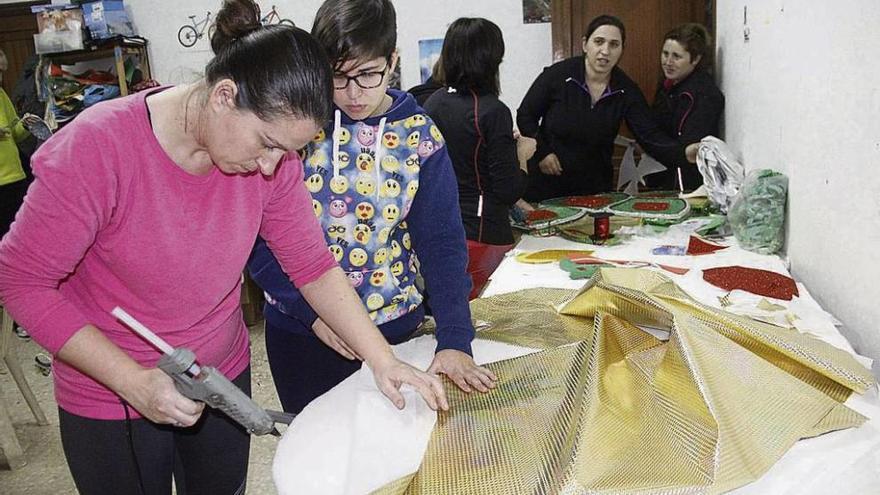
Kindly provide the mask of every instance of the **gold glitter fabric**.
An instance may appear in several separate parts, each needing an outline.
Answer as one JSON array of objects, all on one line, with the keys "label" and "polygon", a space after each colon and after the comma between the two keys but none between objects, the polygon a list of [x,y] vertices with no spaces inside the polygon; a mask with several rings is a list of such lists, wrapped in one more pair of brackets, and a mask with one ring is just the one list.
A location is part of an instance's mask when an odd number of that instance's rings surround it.
[{"label": "gold glitter fabric", "polygon": [[[661,274],[643,269],[601,269],[580,292],[529,290],[473,302],[474,317],[483,324],[478,336],[547,350],[488,365],[499,377],[498,387],[490,394],[466,394],[448,385],[451,410],[440,414],[420,470],[373,493],[380,494],[590,494],[594,493],[699,494],[723,493],[759,478],[799,439],[860,425],[867,419],[841,404],[852,391],[862,392],[873,383],[872,374],[846,353],[796,331],[750,320],[699,304]],[[653,336],[668,332],[668,341]],[[638,326],[654,328],[650,333]]]}]

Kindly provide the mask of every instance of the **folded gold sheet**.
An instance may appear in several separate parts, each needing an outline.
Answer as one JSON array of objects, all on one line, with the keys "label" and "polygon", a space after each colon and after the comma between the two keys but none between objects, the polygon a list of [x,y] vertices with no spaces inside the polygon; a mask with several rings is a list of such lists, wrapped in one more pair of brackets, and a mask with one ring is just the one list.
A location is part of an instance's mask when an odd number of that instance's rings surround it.
[{"label": "folded gold sheet", "polygon": [[702,494],[723,493],[758,479],[799,439],[860,425],[867,419],[842,404],[853,390],[860,393],[873,383],[873,376],[849,354],[792,329],[777,327],[707,307],[693,300],[662,274],[647,270],[617,268],[600,270],[580,293],[539,288],[472,302],[473,317],[486,323],[477,336],[547,350],[488,365],[499,377],[498,387],[490,394],[466,394],[448,385],[452,408],[440,415],[419,472],[373,492],[379,494],[584,494],[589,493]]}]

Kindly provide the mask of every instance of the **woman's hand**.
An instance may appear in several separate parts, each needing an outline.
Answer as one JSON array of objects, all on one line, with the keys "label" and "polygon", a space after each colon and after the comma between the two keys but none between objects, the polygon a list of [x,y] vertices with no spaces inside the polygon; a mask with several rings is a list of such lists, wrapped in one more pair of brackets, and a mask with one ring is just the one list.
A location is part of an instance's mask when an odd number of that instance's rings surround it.
[{"label": "woman's hand", "polygon": [[169,424],[180,427],[187,427],[195,424],[205,407],[205,403],[192,401],[178,392],[171,378],[158,368],[144,368],[126,381],[129,385],[119,391],[124,400],[142,415],[154,423]]},{"label": "woman's hand", "polygon": [[377,364],[367,363],[373,372],[375,382],[380,391],[399,409],[403,409],[405,405],[405,400],[399,389],[401,385],[407,384],[415,388],[432,410],[449,410],[449,405],[442,384],[439,378],[419,370],[391,356],[390,358]]},{"label": "woman's hand", "polygon": [[38,123],[43,120],[39,117],[30,113],[26,113],[21,117],[20,122],[27,127]]},{"label": "woman's hand", "polygon": [[692,164],[696,163],[697,159],[698,149],[699,151],[700,142],[696,142],[689,145],[685,148],[686,159]]},{"label": "woman's hand", "polygon": [[527,162],[534,155],[537,145],[536,139],[520,135],[518,131],[514,130],[514,137],[516,141],[517,156],[522,170],[528,171],[527,166]]},{"label": "woman's hand", "polygon": [[549,175],[561,176],[563,170],[557,156],[553,153],[550,153],[539,162],[539,167],[542,173]]},{"label": "woman's hand", "polygon": [[347,359],[352,360],[363,360],[363,358],[359,355],[335,333],[319,318],[312,324],[312,329],[317,337],[328,346]]},{"label": "woman's hand", "polygon": [[437,352],[427,372],[434,374],[444,374],[448,377],[463,391],[469,393],[473,391],[472,387],[483,393],[489,392],[496,385],[497,377],[488,369],[477,365],[471,356],[463,352],[452,349],[447,349]]}]

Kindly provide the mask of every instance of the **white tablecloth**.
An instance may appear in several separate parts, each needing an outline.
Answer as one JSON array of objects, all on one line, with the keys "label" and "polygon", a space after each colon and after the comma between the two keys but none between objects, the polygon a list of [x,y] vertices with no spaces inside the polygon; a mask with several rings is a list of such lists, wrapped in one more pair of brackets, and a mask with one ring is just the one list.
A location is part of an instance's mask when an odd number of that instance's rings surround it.
[{"label": "white tablecloth", "polygon": [[[402,411],[396,410],[375,387],[369,369],[365,368],[311,403],[297,418],[280,441],[273,467],[274,479],[280,494],[365,494],[417,469],[436,420],[436,413],[428,409],[414,391],[405,391],[408,406]],[[880,398],[876,385],[868,393],[851,397],[847,405],[871,419],[859,428],[836,432],[799,442],[759,480],[734,492],[738,494],[880,494]],[[653,256],[650,249],[663,244],[687,245],[689,226],[673,227],[661,236],[636,236],[624,245],[596,248],[594,255],[608,259],[648,261],[692,269],[685,275],[666,274],[696,299],[714,307],[720,307],[719,297],[728,293],[703,281],[700,270],[717,266],[740,265],[788,274],[786,263],[778,257],[751,253],[734,246],[711,255],[697,256]],[[556,248],[587,249],[591,247],[555,237],[541,238],[525,236],[494,273],[483,297],[534,287],[580,288],[585,280],[572,281],[556,264],[528,265],[516,261],[513,256],[517,252]],[[797,315],[794,325],[800,330],[812,333],[833,345],[853,353],[852,347],[835,327],[836,320],[819,306],[802,284],[798,284],[800,296],[791,301],[769,301],[787,308],[782,312]],[[430,363],[435,344],[433,337],[425,336],[395,347],[395,352],[400,358],[424,369]],[[530,349],[477,339],[474,343],[474,356],[479,364],[534,352]],[[735,309],[750,308],[759,298],[736,291],[731,297]],[[858,358],[870,368],[870,359]]]}]

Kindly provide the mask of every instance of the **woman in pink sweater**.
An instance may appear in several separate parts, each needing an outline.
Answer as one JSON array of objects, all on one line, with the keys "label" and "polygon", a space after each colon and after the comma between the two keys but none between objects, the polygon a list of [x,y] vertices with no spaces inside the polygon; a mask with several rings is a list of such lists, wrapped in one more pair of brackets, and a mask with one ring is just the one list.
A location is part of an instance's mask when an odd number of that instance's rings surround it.
[{"label": "woman in pink sweater", "polygon": [[292,280],[315,310],[372,368],[378,386],[398,408],[405,405],[397,387],[406,382],[416,388],[432,408],[448,408],[440,381],[397,360],[327,249],[302,180],[303,167],[295,151],[310,141],[331,112],[331,69],[318,45],[303,30],[282,26],[260,27],[258,9],[252,0],[227,0],[217,16],[217,30],[211,42],[215,54],[200,83],[155,90],[107,102],[85,111],[49,141],[32,157],[36,179],[15,222],[0,246],[0,303],[30,332],[34,339],[56,356],[55,385],[63,447],[80,493],[170,493],[172,466],[179,459],[178,493],[244,493],[249,445],[248,434],[225,416],[179,394],[170,378],[154,367],[161,354],[109,314],[116,305],[124,308],[173,346],[194,350],[200,364],[218,368],[245,391],[250,391],[248,334],[239,307],[241,273],[257,234],[265,238]]}]

